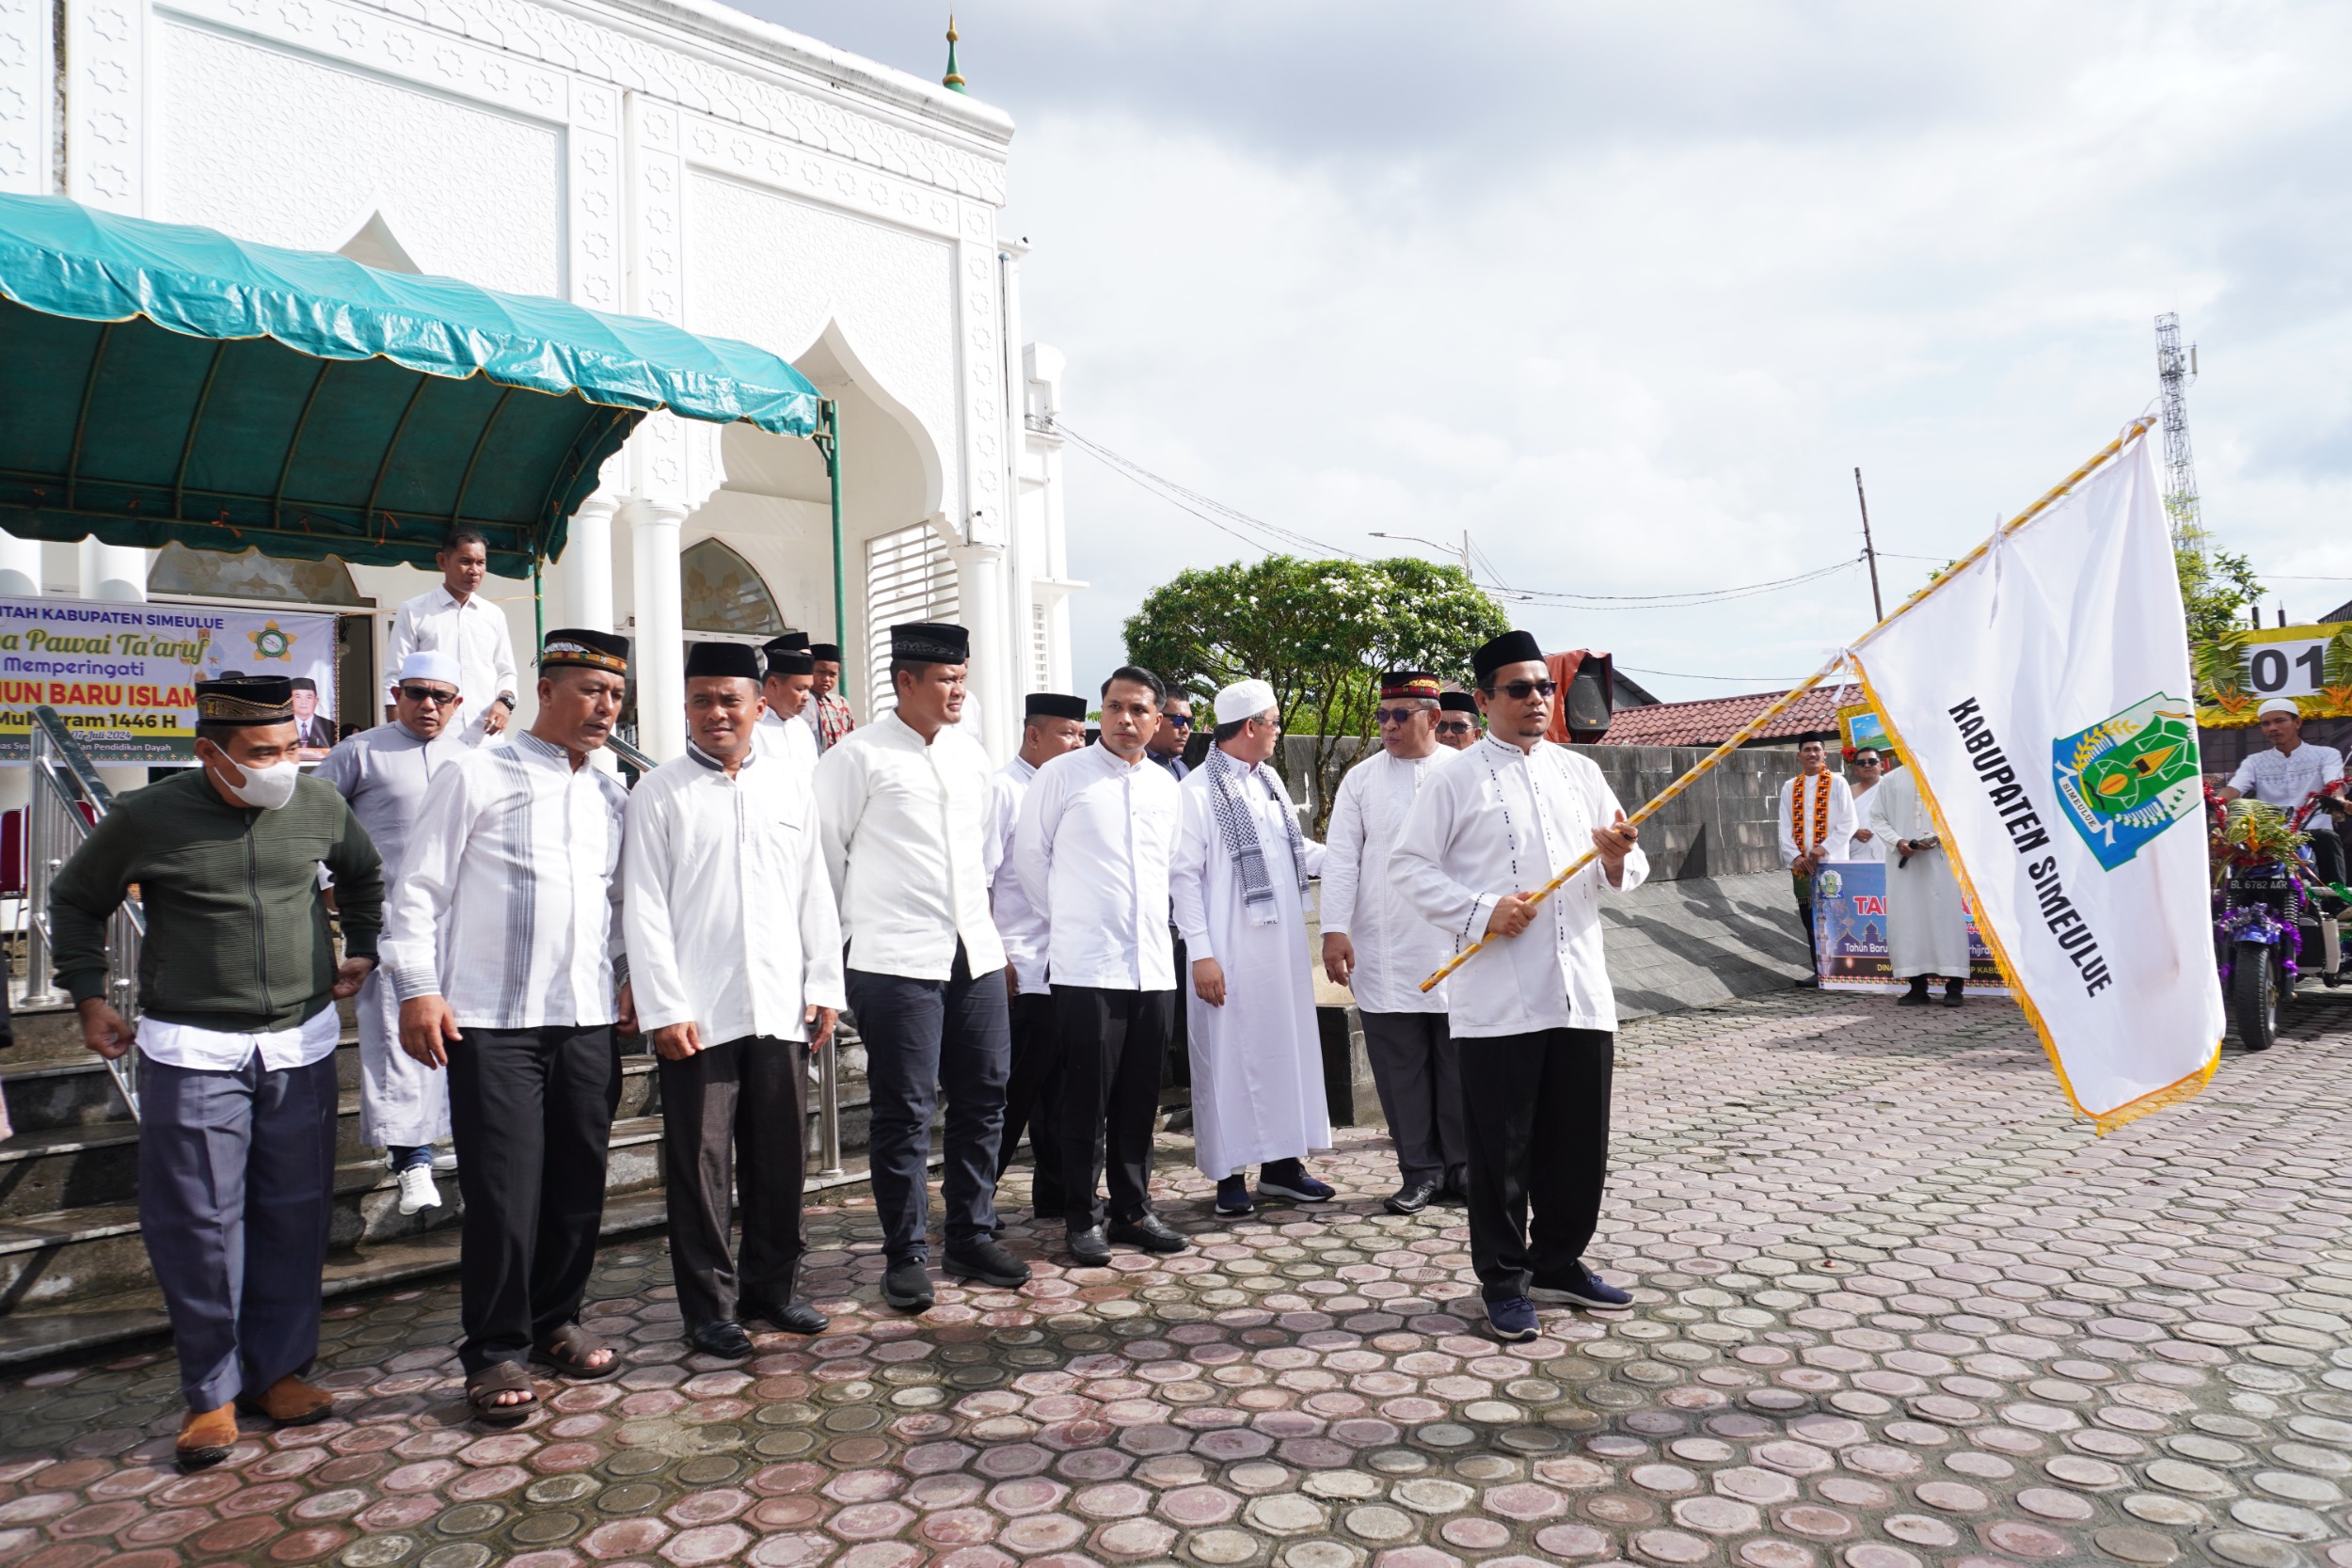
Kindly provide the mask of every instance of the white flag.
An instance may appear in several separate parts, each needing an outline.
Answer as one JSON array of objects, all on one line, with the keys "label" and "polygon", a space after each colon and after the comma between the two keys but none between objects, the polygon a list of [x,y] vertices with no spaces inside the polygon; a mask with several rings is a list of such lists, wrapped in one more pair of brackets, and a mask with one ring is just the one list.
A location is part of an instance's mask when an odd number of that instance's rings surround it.
[{"label": "white flag", "polygon": [[2198,1092],[2217,1067],[2225,1014],[2214,955],[2202,789],[2182,604],[2152,442],[2143,429],[2114,458],[1856,645],[1852,653],[1871,699],[1929,800],[1985,935],[2042,1038],[2074,1106],[2106,1130]]}]

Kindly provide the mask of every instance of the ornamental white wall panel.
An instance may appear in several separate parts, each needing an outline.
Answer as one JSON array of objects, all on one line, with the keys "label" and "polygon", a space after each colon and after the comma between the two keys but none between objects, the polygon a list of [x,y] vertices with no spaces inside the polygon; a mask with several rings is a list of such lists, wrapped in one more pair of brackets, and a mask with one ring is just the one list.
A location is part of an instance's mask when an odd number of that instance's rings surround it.
[{"label": "ornamental white wall panel", "polygon": [[558,126],[333,65],[280,46],[167,21],[158,26],[162,133],[155,216],[217,228],[246,239],[299,248],[333,250],[373,211],[379,211],[421,269],[510,292],[557,295],[565,293],[565,138]]},{"label": "ornamental white wall panel", "polygon": [[47,194],[52,188],[52,132],[53,73],[49,26],[53,8],[50,0],[0,0],[0,191],[21,194]]},{"label": "ornamental white wall panel", "polygon": [[87,205],[134,214],[146,213],[143,98],[145,41],[149,13],[143,0],[68,0],[63,32],[66,62],[67,194]]},{"label": "ornamental white wall panel", "polygon": [[834,322],[881,391],[908,410],[924,428],[942,465],[943,504],[952,515],[959,510],[962,436],[957,343],[955,249],[940,238],[857,217],[697,170],[690,173],[688,327],[694,331],[745,339],[789,357],[799,356]]}]

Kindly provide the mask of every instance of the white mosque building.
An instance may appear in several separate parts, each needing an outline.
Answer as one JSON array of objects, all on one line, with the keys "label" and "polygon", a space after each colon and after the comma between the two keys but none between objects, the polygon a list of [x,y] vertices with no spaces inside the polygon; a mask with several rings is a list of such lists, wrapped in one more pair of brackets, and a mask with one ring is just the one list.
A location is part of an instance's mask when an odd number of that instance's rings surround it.
[{"label": "white mosque building", "polygon": [[[1072,689],[1060,460],[1050,424],[1060,390],[1061,356],[1021,338],[1020,245],[999,232],[1012,121],[961,89],[911,77],[704,0],[0,0],[0,191],[61,194],[103,209],[674,323],[696,333],[741,339],[786,357],[839,406],[844,642],[850,699],[862,721],[873,716],[890,623],[954,619],[972,628],[977,726],[993,752],[1009,752],[1025,692]],[[605,467],[535,605],[531,582],[491,578],[521,651],[535,624],[609,626],[650,645],[803,631],[835,640],[835,557],[826,468],[811,442],[654,414]],[[383,639],[396,607],[435,580],[421,570],[0,538],[0,595],[40,593],[340,610],[342,717],[366,722],[384,686]],[[659,756],[684,740],[674,661],[640,661],[639,738]]]}]

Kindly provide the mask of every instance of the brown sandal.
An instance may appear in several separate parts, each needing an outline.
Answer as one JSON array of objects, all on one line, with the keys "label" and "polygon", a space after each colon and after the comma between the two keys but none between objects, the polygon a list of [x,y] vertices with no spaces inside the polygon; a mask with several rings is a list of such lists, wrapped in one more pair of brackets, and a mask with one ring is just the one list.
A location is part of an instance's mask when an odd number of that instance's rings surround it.
[{"label": "brown sandal", "polygon": [[[496,1362],[467,1377],[466,1397],[475,1419],[491,1428],[509,1428],[522,1424],[539,1405],[535,1388],[522,1366],[509,1362]],[[530,1397],[518,1402],[501,1402],[497,1396],[511,1392],[521,1392]]]},{"label": "brown sandal", "polygon": [[[567,1323],[555,1330],[536,1347],[535,1357],[573,1381],[586,1382],[598,1381],[618,1373],[623,1368],[618,1347],[593,1336],[577,1323]],[[611,1352],[611,1358],[600,1365],[591,1364],[588,1358],[599,1349]]]}]

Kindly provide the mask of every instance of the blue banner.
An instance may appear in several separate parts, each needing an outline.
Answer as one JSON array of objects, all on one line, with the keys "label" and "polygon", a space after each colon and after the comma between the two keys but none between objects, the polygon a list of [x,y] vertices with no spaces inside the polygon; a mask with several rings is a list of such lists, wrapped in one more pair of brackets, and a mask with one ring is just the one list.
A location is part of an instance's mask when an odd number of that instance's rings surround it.
[{"label": "blue banner", "polygon": [[[1819,982],[1824,990],[1900,991],[1908,983],[1893,976],[1886,934],[1886,868],[1882,862],[1851,862],[1824,863],[1814,878],[1814,910]],[[1969,932],[1971,969],[1964,990],[1972,993],[2005,995],[2010,993],[1963,899]]]}]

